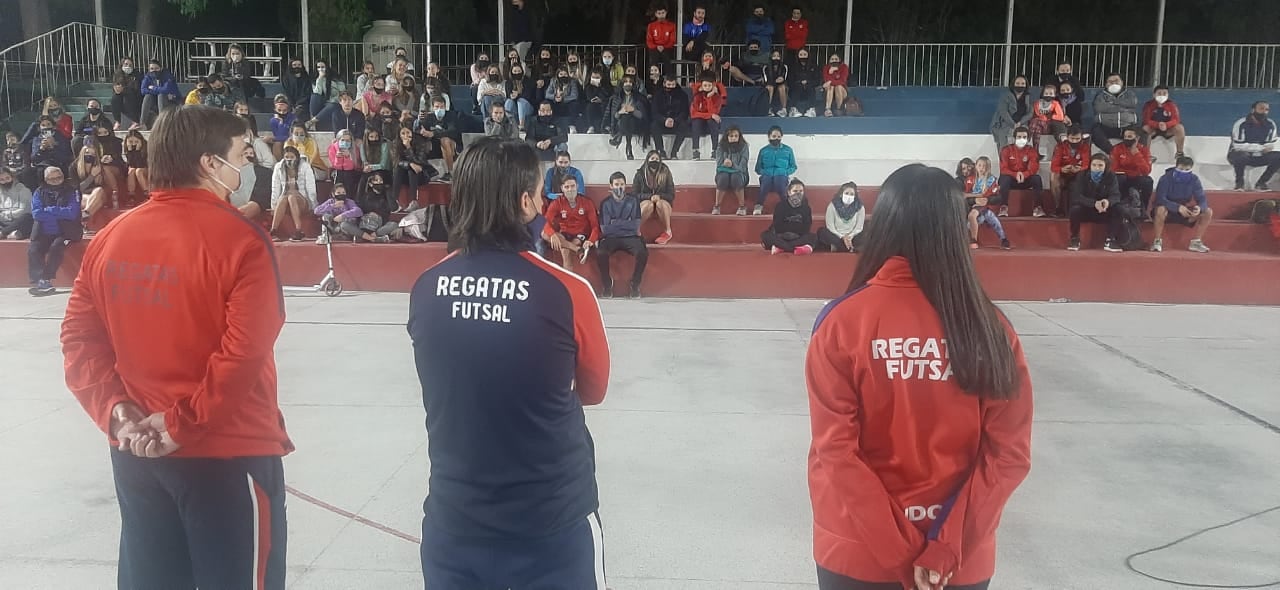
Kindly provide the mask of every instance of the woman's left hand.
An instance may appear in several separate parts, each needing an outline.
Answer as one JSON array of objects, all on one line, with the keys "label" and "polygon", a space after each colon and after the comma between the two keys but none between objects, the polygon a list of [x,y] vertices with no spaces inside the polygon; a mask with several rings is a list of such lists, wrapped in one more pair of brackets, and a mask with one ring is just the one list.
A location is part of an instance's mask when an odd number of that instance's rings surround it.
[{"label": "woman's left hand", "polygon": [[926,569],[920,566],[914,566],[914,574],[916,590],[943,590],[949,582],[951,575],[943,576],[938,572]]}]

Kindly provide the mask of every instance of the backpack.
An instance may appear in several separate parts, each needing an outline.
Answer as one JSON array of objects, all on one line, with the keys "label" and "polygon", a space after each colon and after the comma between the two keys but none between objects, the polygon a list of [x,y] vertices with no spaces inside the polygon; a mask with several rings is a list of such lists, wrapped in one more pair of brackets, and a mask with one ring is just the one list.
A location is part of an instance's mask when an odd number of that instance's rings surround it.
[{"label": "backpack", "polygon": [[1262,199],[1255,202],[1251,214],[1250,219],[1253,223],[1260,224],[1265,224],[1269,222],[1271,216],[1277,212],[1279,202],[1276,200],[1266,199]]},{"label": "backpack", "polygon": [[1141,229],[1137,222],[1129,215],[1125,215],[1122,222],[1121,229],[1117,237],[1118,244],[1123,251],[1137,251],[1147,249],[1147,245],[1143,240],[1141,233]]},{"label": "backpack", "polygon": [[846,116],[863,116],[864,113],[861,101],[850,93],[846,99],[843,108]]}]

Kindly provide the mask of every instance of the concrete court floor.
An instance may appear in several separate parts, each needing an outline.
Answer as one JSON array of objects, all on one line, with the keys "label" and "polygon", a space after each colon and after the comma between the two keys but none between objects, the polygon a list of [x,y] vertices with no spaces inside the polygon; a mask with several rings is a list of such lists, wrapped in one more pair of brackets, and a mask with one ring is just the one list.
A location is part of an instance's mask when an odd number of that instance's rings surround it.
[{"label": "concrete court floor", "polygon": [[[1038,388],[1033,471],[1004,514],[996,589],[1138,590],[1176,587],[1136,576],[1124,569],[1125,556],[1280,503],[1280,338],[1280,308],[1023,303],[1003,305],[1021,333]],[[607,402],[587,415],[597,443],[610,585],[616,590],[814,588],[805,464],[809,434],[802,364],[808,332],[822,301],[604,301],[615,369]],[[407,295],[355,294],[332,300],[316,296],[289,297],[289,322],[277,346],[283,413],[299,450],[286,460],[288,479],[301,492],[413,536],[418,533],[427,469],[423,413],[404,328]],[[63,385],[57,333],[66,295],[33,301],[21,290],[0,293],[0,456],[6,476],[0,480],[0,589],[113,589],[119,520],[103,441]],[[416,544],[290,496],[290,589],[421,589]],[[1200,583],[1247,585],[1280,580],[1280,511],[1274,511],[1139,559],[1135,564],[1158,576]],[[369,385],[338,366],[383,366],[382,380]],[[349,361],[327,362],[339,353]]]}]

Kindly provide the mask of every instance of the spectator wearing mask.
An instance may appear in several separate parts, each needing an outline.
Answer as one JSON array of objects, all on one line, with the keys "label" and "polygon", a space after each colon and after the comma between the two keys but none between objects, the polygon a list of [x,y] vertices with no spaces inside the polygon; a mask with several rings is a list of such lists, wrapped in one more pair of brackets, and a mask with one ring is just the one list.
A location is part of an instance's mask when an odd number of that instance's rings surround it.
[{"label": "spectator wearing mask", "polygon": [[1164,85],[1157,85],[1153,91],[1153,98],[1144,105],[1142,116],[1142,129],[1147,138],[1156,137],[1171,139],[1175,142],[1176,158],[1184,155],[1186,133],[1185,129],[1181,123],[1180,112],[1175,102],[1170,99],[1170,92],[1168,87]]},{"label": "spectator wearing mask", "polygon": [[40,117],[30,142],[31,148],[30,165],[27,170],[27,177],[21,180],[29,186],[38,185],[43,176],[44,169],[51,166],[66,170],[72,162],[73,156],[69,141],[60,133],[56,131],[54,119],[46,115]]},{"label": "spectator wearing mask", "polygon": [[788,86],[789,90],[788,97],[792,105],[791,116],[796,117],[802,116],[811,117],[816,117],[817,90],[823,84],[821,68],[811,57],[808,49],[801,47],[796,52],[794,62],[791,66]]},{"label": "spectator wearing mask", "polygon": [[[364,214],[354,199],[348,198],[345,186],[341,183],[335,183],[330,198],[317,206],[314,210],[314,215],[320,219],[322,224],[328,231],[317,238],[316,245],[325,245],[331,242],[331,236],[338,237],[345,236],[350,239],[356,238],[362,233],[356,224]],[[349,228],[343,227],[351,223]]]},{"label": "spectator wearing mask", "polygon": [[715,203],[711,215],[719,215],[722,201],[726,192],[734,192],[739,204],[736,214],[743,217],[746,213],[745,188],[749,180],[748,166],[749,154],[749,147],[740,130],[735,124],[726,130],[724,136],[714,150],[713,157],[716,163],[715,185],[716,189]]},{"label": "spectator wearing mask", "polygon": [[509,116],[505,107],[501,104],[493,103],[489,109],[490,116],[485,120],[484,127],[486,136],[493,136],[516,140],[520,140],[520,130],[514,119]]},{"label": "spectator wearing mask", "polygon": [[555,76],[558,65],[558,61],[553,55],[550,50],[546,48],[542,48],[539,53],[539,57],[533,65],[534,70],[533,73],[537,80],[537,87],[541,94],[545,94],[545,90]]},{"label": "spectator wearing mask", "polygon": [[[95,131],[93,142],[97,144],[97,150],[100,155],[108,193],[118,193],[120,197],[125,195],[126,178],[128,171],[123,155],[124,149],[124,142],[109,129],[104,127],[97,127]],[[90,142],[86,138],[86,143]]]},{"label": "spectator wearing mask", "polygon": [[171,104],[176,104],[179,99],[179,89],[173,76],[157,59],[148,61],[148,69],[141,82],[142,106],[142,126],[144,131],[149,129],[150,123],[158,112],[165,109]]},{"label": "spectator wearing mask", "polygon": [[412,129],[405,127],[398,131],[397,139],[393,141],[390,147],[390,159],[393,167],[391,187],[391,192],[387,195],[389,207],[394,207],[397,212],[408,212],[408,206],[400,206],[401,189],[407,189],[404,202],[410,205],[417,204],[419,186],[428,181],[436,174],[436,170],[429,164],[431,148],[431,143],[426,137],[414,134]]},{"label": "spectator wearing mask", "polygon": [[[999,182],[1000,192],[1006,201],[1013,190],[1029,190],[1033,192],[1034,217],[1042,217],[1046,215],[1043,199],[1043,182],[1039,175],[1040,167],[1040,156],[1036,149],[1030,145],[1030,131],[1025,127],[1019,127],[1014,130],[1014,143],[1003,148],[1000,153],[1001,162]],[[1000,216],[1008,216],[1008,204],[1002,204],[1000,210]]]},{"label": "spectator wearing mask", "polygon": [[1077,251],[1081,248],[1080,231],[1082,222],[1103,223],[1107,225],[1107,237],[1103,249],[1109,252],[1123,252],[1117,239],[1123,227],[1125,216],[1120,200],[1121,195],[1117,178],[1108,168],[1108,157],[1102,154],[1096,154],[1091,158],[1089,173],[1073,183],[1071,205],[1069,210],[1070,230],[1069,251]]},{"label": "spectator wearing mask", "polygon": [[363,162],[360,158],[360,151],[352,131],[344,129],[337,132],[328,149],[328,159],[335,183],[353,187],[358,186],[363,173]]},{"label": "spectator wearing mask", "polygon": [[318,60],[315,64],[315,78],[312,83],[311,95],[309,99],[309,111],[312,117],[307,122],[308,129],[314,130],[331,131],[338,129],[347,129],[347,127],[339,127],[335,128],[331,126],[334,113],[341,108],[340,99],[341,95],[346,92],[346,84],[341,80],[336,72],[331,72],[327,62]]},{"label": "spectator wearing mask", "polygon": [[262,85],[253,75],[253,66],[245,60],[242,48],[237,44],[231,44],[228,49],[225,60],[219,63],[216,71],[220,74],[231,89],[231,93],[235,100],[241,100],[246,101],[252,98],[265,98],[265,90]]},{"label": "spectator wearing mask", "polygon": [[756,4],[753,9],[752,16],[748,18],[745,24],[745,31],[748,42],[759,41],[760,51],[767,56],[771,53],[773,40],[776,32],[774,20],[766,16],[766,9],[764,4]]},{"label": "spectator wearing mask", "polygon": [[395,98],[393,94],[387,91],[386,80],[382,77],[378,75],[371,83],[370,89],[363,94],[359,105],[367,120],[372,115],[378,114],[381,105],[385,103],[389,105]]},{"label": "spectator wearing mask", "polygon": [[323,126],[331,130],[340,129],[347,129],[358,138],[364,137],[366,127],[366,118],[360,111],[355,108],[355,99],[349,91],[344,90],[339,93],[337,109],[333,110],[327,121],[322,121]]},{"label": "spectator wearing mask", "polygon": [[525,0],[512,0],[506,16],[506,38],[518,52],[520,60],[528,60],[531,47],[540,41],[542,28],[541,16],[534,7],[530,7]]},{"label": "spectator wearing mask", "polygon": [[234,113],[244,121],[250,134],[256,139],[259,133],[256,119],[251,112],[249,105],[243,101],[237,101],[234,105]]},{"label": "spectator wearing mask", "polygon": [[[78,141],[85,137],[97,135],[96,130],[102,128],[112,132],[117,126],[103,111],[99,99],[89,99],[86,103],[86,113],[75,126],[75,139]],[[77,148],[80,146],[73,144],[73,148]]]},{"label": "spectator wearing mask", "polygon": [[570,77],[577,82],[579,86],[585,85],[587,82],[588,69],[581,59],[579,54],[572,50],[567,54],[564,66]]},{"label": "spectator wearing mask", "polygon": [[662,90],[662,84],[664,77],[662,67],[656,64],[649,66],[648,76],[645,81],[645,95],[651,99]]},{"label": "spectator wearing mask", "polygon": [[997,149],[1002,149],[1010,144],[1015,128],[1028,126],[1033,114],[1028,92],[1028,78],[1024,75],[1017,75],[1011,81],[1008,93],[1002,95],[992,120],[990,129],[996,145]]},{"label": "spectator wearing mask", "polygon": [[80,240],[83,234],[80,193],[73,184],[67,182],[61,168],[49,167],[43,171],[43,183],[31,196],[31,212],[33,219],[33,231],[28,249],[28,273],[31,285],[29,292],[32,296],[45,296],[57,293],[52,283],[61,264],[67,245]]},{"label": "spectator wearing mask", "polygon": [[385,181],[390,169],[390,151],[389,142],[384,140],[381,131],[373,127],[368,127],[364,134],[364,140],[359,147],[361,153],[360,157],[363,167],[364,176],[360,185],[364,187],[364,182],[372,175],[382,176]]},{"label": "spectator wearing mask", "polygon": [[1032,106],[1032,117],[1028,125],[1031,136],[1032,145],[1038,149],[1040,148],[1040,135],[1049,134],[1054,137],[1056,143],[1060,143],[1065,140],[1067,124],[1065,112],[1057,97],[1057,87],[1053,85],[1047,85],[1042,88],[1039,100],[1035,101]]},{"label": "spectator wearing mask", "polygon": [[634,179],[632,192],[640,202],[642,223],[656,214],[665,229],[654,242],[664,246],[674,237],[671,223],[675,194],[675,190],[672,172],[657,150],[653,150],[646,157],[646,163],[637,170]]},{"label": "spectator wearing mask", "polygon": [[605,121],[607,108],[615,91],[604,72],[597,68],[591,71],[583,88],[583,104],[584,124],[589,134],[604,132],[607,126]]},{"label": "spectator wearing mask", "polygon": [[277,163],[272,175],[271,209],[273,213],[270,232],[276,242],[284,242],[284,237],[280,235],[280,227],[285,218],[292,218],[295,230],[288,240],[295,242],[299,242],[305,239],[304,229],[304,215],[314,210],[317,205],[316,177],[306,157],[295,146],[285,146],[282,159]]},{"label": "spectator wearing mask", "polygon": [[[652,127],[650,132],[658,153],[666,160],[669,152],[673,158],[678,157],[680,148],[690,131],[690,119],[691,107],[689,98],[674,77],[666,77],[663,81],[662,90],[655,94],[651,100]],[[665,134],[674,134],[671,152],[664,151]]]},{"label": "spectator wearing mask", "polygon": [[610,256],[620,250],[634,257],[635,261],[628,298],[637,299],[641,297],[640,288],[648,258],[647,246],[640,235],[642,216],[640,200],[634,195],[627,193],[625,175],[621,172],[615,172],[609,177],[610,197],[601,202],[599,214],[601,238],[597,248],[596,258],[602,285],[601,298],[613,298],[615,294],[614,281],[610,271]]},{"label": "spectator wearing mask", "polygon": [[372,82],[376,79],[382,79],[385,86],[385,77],[377,73],[375,64],[371,61],[365,61],[362,66],[362,70],[356,80],[356,92],[357,96],[361,97],[372,88]]},{"label": "spectator wearing mask", "polygon": [[698,161],[701,157],[700,149],[702,138],[708,135],[711,139],[711,145],[713,153],[718,148],[721,119],[720,115],[725,101],[726,93],[725,89],[719,85],[711,74],[703,74],[693,91],[690,112],[690,120],[693,143],[693,159]]},{"label": "spectator wearing mask", "polygon": [[625,69],[623,65],[616,60],[615,53],[611,50],[607,49],[601,52],[600,68],[608,77],[612,87],[617,88],[625,74]]},{"label": "spectator wearing mask", "polygon": [[381,132],[383,137],[390,141],[390,139],[398,136],[400,129],[406,127],[412,129],[412,125],[407,125],[403,123],[399,117],[395,115],[394,111],[389,103],[384,103],[379,106],[376,117],[374,122]]},{"label": "spectator wearing mask", "polygon": [[1187,156],[1181,156],[1176,159],[1175,167],[1168,168],[1156,187],[1153,213],[1154,221],[1154,238],[1151,248],[1152,252],[1161,252],[1163,247],[1163,234],[1166,223],[1175,223],[1195,229],[1195,236],[1191,241],[1188,249],[1193,252],[1207,253],[1211,250],[1202,242],[1207,229],[1213,218],[1213,211],[1209,207],[1201,181],[1193,171],[1194,161]]},{"label": "spectator wearing mask", "polygon": [[[343,235],[350,236],[354,242],[377,243],[389,243],[399,228],[399,224],[391,220],[392,210],[387,197],[387,191],[384,179],[378,175],[371,175],[362,183],[357,195],[356,204],[362,215],[357,218],[352,217],[344,218],[340,223],[339,227]],[[426,223],[430,224],[433,218],[428,216]],[[429,208],[437,207],[432,204]]]},{"label": "spectator wearing mask", "polygon": [[[1055,76],[1049,81],[1056,84],[1060,87],[1065,84],[1070,84],[1073,88],[1079,90],[1081,86],[1073,73],[1073,65],[1067,61],[1063,61],[1057,66]],[[1081,119],[1076,119],[1078,125]]]},{"label": "spectator wearing mask", "polygon": [[[774,49],[770,56],[770,63],[765,66],[763,75],[765,83],[764,85],[768,96],[770,114],[780,117],[788,117],[788,90],[790,83],[790,67],[783,62],[783,53],[781,49]],[[775,96],[778,102],[779,108],[775,113],[773,109]],[[792,107],[792,116],[798,116],[798,112]]]},{"label": "spectator wearing mask", "polygon": [[674,57],[677,33],[675,24],[667,19],[668,13],[666,6],[658,6],[653,13],[654,20],[647,26],[646,43],[649,66],[660,65],[662,74],[670,73],[671,63]]},{"label": "spectator wearing mask", "polygon": [[490,66],[476,88],[476,99],[480,106],[482,114],[491,112],[492,105],[496,104],[505,105],[508,98],[506,88],[507,84],[502,78],[500,68],[496,66]]},{"label": "spectator wearing mask", "polygon": [[228,112],[233,112],[236,100],[232,93],[230,88],[219,74],[216,73],[208,77],[209,87],[209,91],[200,97],[200,104]]},{"label": "spectator wearing mask", "polygon": [[784,23],[784,42],[788,55],[792,56],[796,56],[807,44],[809,32],[809,22],[803,16],[802,11],[798,6],[791,9],[791,18]]},{"label": "spectator wearing mask", "polygon": [[442,182],[451,182],[451,174],[457,154],[463,149],[462,133],[457,112],[447,110],[443,98],[438,97],[433,99],[431,112],[420,118],[417,124],[416,133],[428,142],[428,159],[444,159],[445,171],[438,179]]},{"label": "spectator wearing mask", "polygon": [[203,96],[210,92],[208,77],[202,76],[197,79],[195,87],[188,92],[184,100],[184,106],[192,106],[202,104]]},{"label": "spectator wearing mask", "polygon": [[1141,214],[1144,220],[1151,220],[1149,209],[1154,183],[1151,176],[1152,162],[1148,146],[1141,144],[1138,139],[1140,133],[1136,126],[1123,131],[1122,142],[1116,145],[1111,152],[1111,167],[1117,178],[1119,190],[1122,196],[1132,196],[1136,195],[1141,207]]},{"label": "spectator wearing mask", "polygon": [[23,180],[29,167],[31,152],[23,147],[16,133],[10,132],[5,132],[5,146],[0,155],[0,167],[9,170],[20,184],[29,187],[38,186],[39,182],[33,182],[29,185]]},{"label": "spectator wearing mask", "polygon": [[431,100],[438,96],[445,99],[446,109],[453,110],[452,105],[448,82],[444,80],[430,77],[424,80],[420,100],[418,112],[431,110]]},{"label": "spectator wearing mask", "polygon": [[113,75],[111,104],[112,116],[115,122],[115,129],[119,130],[122,125],[128,129],[132,129],[140,125],[142,108],[141,76],[135,67],[135,61],[130,57],[125,57],[120,62],[119,67]]},{"label": "spectator wearing mask", "polygon": [[568,68],[561,67],[556,70],[556,76],[546,89],[545,100],[551,102],[557,126],[570,132],[577,132],[578,118],[581,112],[580,106],[581,88],[577,81],[570,74]]},{"label": "spectator wearing mask", "polygon": [[274,103],[274,113],[269,122],[271,135],[263,140],[271,145],[274,157],[279,160],[282,156],[285,143],[291,139],[291,130],[297,121],[296,117],[289,105],[287,98],[282,95],[276,95]]},{"label": "spectator wearing mask", "polygon": [[55,130],[64,138],[68,140],[72,139],[75,134],[76,130],[73,125],[73,121],[69,114],[67,114],[60,101],[50,96],[45,98],[42,105],[41,116],[47,116],[53,119],[55,123]]},{"label": "spectator wearing mask", "polygon": [[1138,104],[1136,94],[1126,86],[1122,77],[1117,73],[1112,73],[1106,78],[1106,87],[1095,95],[1092,105],[1095,123],[1091,133],[1093,144],[1105,153],[1111,153],[1112,147],[1110,140],[1122,137],[1125,130],[1140,123],[1137,111]]},{"label": "spectator wearing mask", "polygon": [[290,129],[290,137],[284,144],[284,148],[294,147],[309,163],[313,167],[317,177],[324,177],[328,175],[328,166],[322,157],[317,142],[310,135],[303,123],[295,121]]},{"label": "spectator wearing mask", "polygon": [[825,226],[819,229],[816,236],[818,243],[828,247],[830,251],[852,253],[857,251],[861,244],[866,215],[865,209],[858,195],[858,186],[852,182],[847,182],[838,189],[828,206],[825,215]]},{"label": "spectator wearing mask", "polygon": [[102,209],[111,205],[111,199],[112,191],[108,184],[110,180],[102,163],[102,157],[99,147],[95,144],[90,143],[83,146],[78,155],[75,162],[69,169],[71,181],[75,183],[79,193],[83,198],[81,202],[83,211],[83,218],[86,222],[91,219]]},{"label": "spectator wearing mask", "polygon": [[772,224],[761,234],[762,246],[773,255],[784,252],[793,253],[797,255],[807,255],[812,253],[818,237],[812,232],[812,211],[805,195],[805,184],[798,179],[792,179],[787,187],[787,197],[774,208]]},{"label": "spectator wearing mask", "polygon": [[538,95],[538,89],[535,83],[528,78],[522,65],[516,64],[510,68],[509,79],[504,82],[504,92],[506,97],[504,105],[508,115],[515,118],[520,130],[525,130],[535,111],[534,105],[542,103]]},{"label": "spectator wearing mask", "polygon": [[432,61],[427,63],[425,76],[421,77],[424,81],[427,79],[434,79],[439,88],[447,89],[451,88],[451,82],[445,74],[443,70],[437,61]]},{"label": "spectator wearing mask", "polygon": [[822,88],[825,94],[825,116],[831,118],[834,114],[833,108],[842,111],[848,97],[849,67],[842,63],[842,58],[834,53],[829,57],[827,66],[823,70],[823,77]]},{"label": "spectator wearing mask", "polygon": [[641,135],[644,144],[648,144],[649,103],[641,93],[636,90],[637,86],[635,76],[626,76],[622,80],[618,91],[611,101],[606,114],[612,119],[611,130],[613,135],[610,141],[611,146],[617,147],[625,141],[626,147],[625,152],[628,160],[633,160],[633,136]]},{"label": "spectator wearing mask", "polygon": [[26,239],[31,235],[33,226],[32,205],[32,191],[21,183],[17,182],[17,175],[14,170],[4,167],[0,167],[0,240],[7,239]]},{"label": "spectator wearing mask", "polygon": [[693,56],[699,56],[706,52],[711,34],[711,26],[706,20],[706,7],[695,4],[691,21],[684,25],[682,36],[685,42],[684,53],[687,59]]},{"label": "spectator wearing mask", "polygon": [[1051,162],[1051,191],[1054,196],[1056,207],[1050,213],[1060,212],[1064,214],[1068,203],[1072,184],[1088,168],[1091,157],[1091,145],[1084,141],[1081,129],[1077,126],[1071,126],[1067,132],[1067,141],[1057,144]]},{"label": "spectator wearing mask", "polygon": [[[394,109],[401,113],[401,121],[409,121],[424,110],[429,110],[420,108],[426,92],[420,96],[417,90],[416,81],[413,76],[407,76],[399,82],[399,90],[393,99],[392,105]],[[446,110],[450,101],[445,100]],[[430,103],[429,99],[425,101],[429,108]]]},{"label": "spectator wearing mask", "polygon": [[579,180],[571,175],[563,175],[555,177],[559,184],[555,185],[561,197],[552,201],[545,213],[547,222],[542,233],[542,238],[549,243],[551,248],[561,254],[562,266],[567,270],[572,271],[577,261],[585,262],[588,253],[600,240],[600,225],[595,205],[592,200],[579,194]]},{"label": "spectator wearing mask", "polygon": [[575,178],[577,187],[586,187],[585,181],[581,171],[572,165],[572,159],[570,153],[566,151],[562,151],[556,154],[553,166],[547,169],[544,176],[545,198],[552,202],[562,196],[558,189],[562,177],[569,176]]},{"label": "spectator wearing mask", "polygon": [[314,87],[314,79],[301,60],[297,58],[290,58],[289,63],[289,68],[281,77],[281,83],[290,108],[296,111],[305,120],[310,118],[309,109],[310,100]]},{"label": "spectator wearing mask", "polygon": [[1258,191],[1270,191],[1268,183],[1280,168],[1280,152],[1276,152],[1277,140],[1277,127],[1275,122],[1269,118],[1269,102],[1259,101],[1253,104],[1249,115],[1237,121],[1233,126],[1230,146],[1227,159],[1234,169],[1236,192],[1245,190],[1245,170],[1250,167],[1266,167],[1254,188]]},{"label": "spectator wearing mask", "polygon": [[1065,118],[1064,121],[1068,127],[1073,126],[1082,126],[1086,124],[1083,116],[1084,98],[1082,92],[1078,91],[1076,86],[1070,82],[1064,82],[1058,85],[1058,97],[1059,103],[1063,106]]},{"label": "spectator wearing mask", "polygon": [[737,67],[742,74],[750,80],[750,84],[757,85],[762,85],[766,84],[765,69],[770,63],[770,52],[761,49],[762,43],[758,40],[752,40],[748,43],[746,54],[741,59]]},{"label": "spectator wearing mask", "polygon": [[147,141],[137,129],[133,129],[126,136],[123,143],[123,151],[122,160],[126,167],[126,178],[127,196],[137,201],[144,200],[150,190],[148,170]]},{"label": "spectator wearing mask", "polygon": [[[1011,245],[1000,221],[991,206],[998,205],[997,201],[1001,201],[998,180],[992,173],[990,159],[984,156],[979,158],[972,166],[972,174],[964,181],[966,204],[968,208],[967,222],[969,229],[971,250],[978,248],[978,232],[980,224],[990,226],[1000,240],[1002,249],[1011,249]],[[967,159],[962,161],[961,166],[962,170]]]},{"label": "spectator wearing mask", "polygon": [[790,178],[798,170],[792,148],[782,143],[783,133],[779,126],[772,126],[768,132],[769,145],[762,147],[757,157],[755,171],[760,177],[759,197],[752,215],[762,215],[769,195],[775,193],[782,197],[788,193]]},{"label": "spectator wearing mask", "polygon": [[245,146],[242,151],[247,164],[240,169],[241,182],[238,189],[230,194],[229,201],[246,219],[256,219],[271,209],[273,169],[260,163],[255,149],[251,146]]}]

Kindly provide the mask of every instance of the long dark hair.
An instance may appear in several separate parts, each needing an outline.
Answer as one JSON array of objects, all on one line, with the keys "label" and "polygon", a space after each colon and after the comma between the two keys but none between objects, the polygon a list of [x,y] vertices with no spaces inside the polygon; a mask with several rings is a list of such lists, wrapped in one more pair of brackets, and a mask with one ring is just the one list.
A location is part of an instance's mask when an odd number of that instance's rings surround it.
[{"label": "long dark hair", "polygon": [[537,186],[541,179],[539,159],[534,149],[526,142],[495,137],[485,137],[471,144],[459,159],[455,168],[449,212],[453,222],[449,237],[449,250],[469,254],[481,250],[520,251],[528,249],[533,241],[526,224],[521,200],[527,194],[536,199]]},{"label": "long dark hair", "polygon": [[850,285],[850,291],[866,285],[892,256],[905,257],[921,290],[941,320],[956,382],[965,392],[987,399],[1010,399],[1019,387],[1019,377],[1010,339],[999,312],[979,283],[968,246],[969,238],[963,220],[966,214],[964,199],[953,178],[943,170],[911,163],[895,171],[884,183],[877,198],[874,215],[869,223],[865,244]]}]

